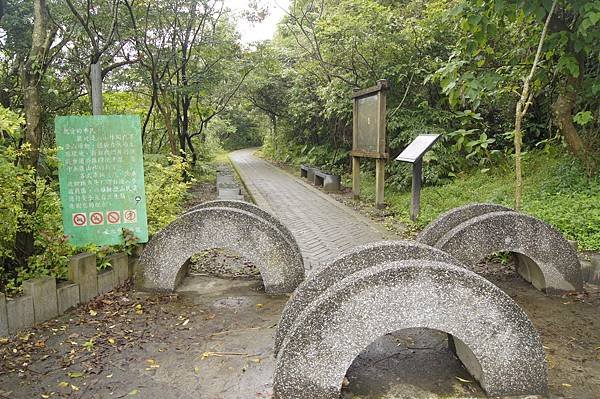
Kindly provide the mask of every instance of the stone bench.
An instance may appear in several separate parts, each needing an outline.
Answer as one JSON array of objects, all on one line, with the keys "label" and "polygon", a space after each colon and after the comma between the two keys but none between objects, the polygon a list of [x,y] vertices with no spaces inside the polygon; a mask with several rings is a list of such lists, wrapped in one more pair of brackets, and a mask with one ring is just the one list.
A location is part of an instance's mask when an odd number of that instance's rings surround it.
[{"label": "stone bench", "polygon": [[318,186],[322,186],[325,192],[340,192],[340,185],[341,181],[340,176],[331,174],[318,170],[316,170],[314,174],[314,185]]},{"label": "stone bench", "polygon": [[422,232],[418,240],[443,250],[468,265],[473,265],[485,257],[498,252],[511,252],[515,254],[517,272],[535,287],[549,294],[561,294],[565,291],[581,290],[583,285],[581,267],[576,251],[561,233],[548,224],[536,218],[516,212],[501,206],[489,204],[474,204],[453,210],[441,216]]},{"label": "stone bench", "polygon": [[307,178],[308,176],[308,171],[310,168],[309,166],[305,165],[301,165],[300,168],[300,177],[303,178]]},{"label": "stone bench", "polygon": [[182,215],[158,233],[149,241],[141,255],[136,273],[136,286],[145,290],[173,291],[187,273],[188,261],[192,256],[205,250],[219,248],[234,251],[255,264],[260,272],[267,294],[274,295],[292,292],[304,278],[304,268],[302,256],[294,245],[278,226],[252,212],[228,207],[209,207],[188,212]]},{"label": "stone bench", "polygon": [[315,184],[315,174],[318,170],[317,168],[311,167],[307,167],[306,176],[307,181],[313,184]]},{"label": "stone bench", "polygon": [[370,264],[331,285],[302,309],[285,335],[277,356],[274,378],[274,399],[339,399],[343,378],[355,358],[368,346],[384,335],[409,328],[428,328],[450,333],[449,345],[489,396],[543,395],[547,393],[547,365],[541,340],[533,325],[521,308],[507,295],[488,281],[463,267],[444,262],[420,259],[378,263],[366,257],[357,257],[355,261]]}]

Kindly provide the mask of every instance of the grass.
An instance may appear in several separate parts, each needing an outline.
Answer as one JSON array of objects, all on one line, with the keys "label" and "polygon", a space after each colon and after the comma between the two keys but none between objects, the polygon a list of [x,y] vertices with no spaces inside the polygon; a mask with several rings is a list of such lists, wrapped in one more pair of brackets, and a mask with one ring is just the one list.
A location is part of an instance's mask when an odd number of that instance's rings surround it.
[{"label": "grass", "polygon": [[[577,160],[562,153],[560,149],[550,148],[546,150],[527,153],[524,159],[524,186],[522,211],[545,221],[557,228],[569,239],[578,240],[580,250],[600,251],[600,181],[598,177],[588,178]],[[421,212],[417,223],[411,222],[409,216],[411,193],[394,191],[388,187],[385,194],[387,203],[397,219],[404,223],[412,230],[419,230],[441,214],[453,208],[470,203],[485,202],[496,203],[512,207],[514,202],[514,171],[508,162],[493,168],[486,173],[476,170],[460,174],[450,183],[439,186],[430,186],[426,183],[421,192]],[[367,173],[362,175],[361,194],[364,201],[374,202],[374,177]]]}]

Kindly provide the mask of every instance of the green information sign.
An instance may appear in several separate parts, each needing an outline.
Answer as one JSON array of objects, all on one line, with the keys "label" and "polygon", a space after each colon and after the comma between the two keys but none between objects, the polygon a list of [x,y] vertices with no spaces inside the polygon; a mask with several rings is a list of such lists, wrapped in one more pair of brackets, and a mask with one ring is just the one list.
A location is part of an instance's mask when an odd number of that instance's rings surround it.
[{"label": "green information sign", "polygon": [[79,116],[57,117],[55,123],[56,139],[58,148],[60,192],[64,230],[71,243],[78,246],[91,243],[99,245],[110,245],[122,243],[122,229],[132,230],[140,242],[148,242],[148,235],[140,119],[136,116],[114,116]]}]

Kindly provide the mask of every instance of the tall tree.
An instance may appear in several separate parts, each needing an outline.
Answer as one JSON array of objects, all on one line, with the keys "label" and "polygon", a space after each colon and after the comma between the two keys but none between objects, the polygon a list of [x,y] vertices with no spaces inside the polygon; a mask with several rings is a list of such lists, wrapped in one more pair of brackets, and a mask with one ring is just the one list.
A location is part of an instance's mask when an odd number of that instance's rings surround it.
[{"label": "tall tree", "polygon": [[[132,64],[138,61],[137,57],[126,47],[128,41],[126,37],[120,37],[120,33],[128,31],[124,29],[118,30],[121,19],[128,20],[121,16],[119,5],[123,0],[98,1],[95,5],[93,0],[84,0],[82,4],[76,3],[76,0],[65,0],[70,10],[83,31],[84,40],[76,44],[76,51],[80,52],[89,60],[85,64],[85,71],[86,81],[94,115],[99,115],[103,113],[103,107],[102,86],[104,78],[112,71],[123,66]],[[105,67],[101,66],[103,58],[105,58]]]},{"label": "tall tree", "polygon": [[[41,98],[40,88],[52,57],[52,52],[58,52],[65,41],[59,43],[53,50],[52,46],[59,28],[51,21],[46,0],[34,0],[33,5],[33,27],[30,51],[21,69],[21,84],[23,95],[23,106],[26,122],[25,134],[23,147],[25,151],[20,161],[22,167],[31,171],[35,178],[39,158],[43,129],[42,119],[44,110]],[[15,255],[23,265],[34,252],[34,239],[33,232],[28,222],[35,213],[37,208],[35,179],[31,179],[25,186],[23,205],[24,214],[20,221],[15,241]]]}]

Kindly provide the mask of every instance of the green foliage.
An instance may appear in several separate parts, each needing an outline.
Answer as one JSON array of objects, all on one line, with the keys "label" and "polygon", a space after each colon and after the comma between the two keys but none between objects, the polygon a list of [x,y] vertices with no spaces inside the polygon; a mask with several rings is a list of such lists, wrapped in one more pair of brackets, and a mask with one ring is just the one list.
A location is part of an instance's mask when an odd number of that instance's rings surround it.
[{"label": "green foliage", "polygon": [[153,157],[153,160],[147,159],[144,166],[145,170],[145,184],[147,200],[148,224],[149,233],[154,234],[174,220],[182,211],[183,203],[186,197],[187,190],[191,185],[192,181],[186,181],[185,176],[190,174],[190,168],[188,163],[182,161],[180,157]]},{"label": "green foliage", "polygon": [[[23,280],[49,274],[64,277],[66,273],[67,258],[73,253],[73,248],[67,243],[63,233],[57,182],[50,179],[57,162],[55,149],[42,149],[43,160],[38,169],[45,171],[46,177],[31,168],[22,168],[17,161],[31,150],[28,144],[17,148],[18,141],[14,140],[23,134],[20,130],[23,120],[18,114],[0,106],[0,123],[4,140],[0,142],[0,214],[0,286],[5,285],[9,291],[19,286]],[[35,253],[29,260],[28,264],[8,268],[9,265],[15,266],[14,241],[18,226],[25,230],[34,232]],[[23,193],[27,185],[33,185],[35,189],[35,211],[32,215],[23,210]]]},{"label": "green foliage", "polygon": [[[580,160],[563,154],[559,148],[549,146],[546,151],[532,151],[525,154],[524,164],[527,171],[524,188],[523,211],[548,222],[562,232],[567,238],[577,240],[583,250],[600,250],[600,177],[588,178]],[[460,174],[451,182],[437,186],[425,185],[422,190],[421,201],[421,214],[416,224],[410,221],[409,214],[411,195],[409,191],[386,191],[386,200],[398,219],[409,226],[409,231],[414,231],[425,226],[441,214],[453,208],[470,203],[489,202],[512,206],[514,185],[512,168],[495,167],[485,174],[476,169],[469,172]],[[372,174],[363,175],[362,189],[366,200],[374,199],[374,180]]]}]

